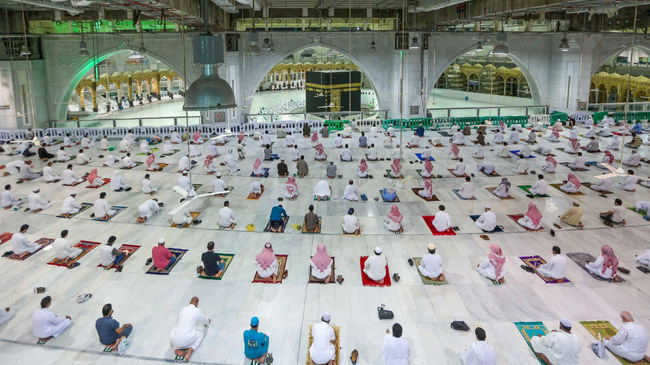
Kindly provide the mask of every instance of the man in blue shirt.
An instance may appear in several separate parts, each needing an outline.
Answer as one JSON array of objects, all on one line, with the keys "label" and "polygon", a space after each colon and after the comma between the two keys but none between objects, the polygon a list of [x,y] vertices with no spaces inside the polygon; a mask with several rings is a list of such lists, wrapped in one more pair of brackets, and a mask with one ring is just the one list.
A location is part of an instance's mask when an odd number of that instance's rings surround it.
[{"label": "man in blue shirt", "polygon": [[361,136],[359,138],[359,147],[364,148],[368,147],[367,146],[367,137],[365,137],[365,133],[363,132],[361,132]]},{"label": "man in blue shirt", "polygon": [[257,362],[261,364],[266,362],[270,365],[273,361],[272,354],[268,353],[269,341],[269,337],[263,333],[258,332],[259,321],[258,317],[252,317],[250,323],[251,329],[244,331],[243,338],[244,338],[245,350],[244,350],[246,358]]},{"label": "man in blue shirt", "polygon": [[110,303],[104,305],[102,309],[103,317],[96,320],[96,329],[99,337],[100,343],[110,348],[115,352],[116,348],[121,355],[129,347],[129,341],[126,339],[130,334],[133,328],[131,324],[125,324],[120,327],[119,322],[112,318],[113,311],[112,306]]},{"label": "man in blue shirt", "polygon": [[271,232],[283,232],[284,221],[285,217],[287,219],[289,218],[287,214],[282,205],[278,205],[273,207],[271,211],[270,218],[270,228]]},{"label": "man in blue shirt", "polygon": [[416,129],[416,133],[418,137],[423,137],[425,132],[425,130],[421,123]]}]

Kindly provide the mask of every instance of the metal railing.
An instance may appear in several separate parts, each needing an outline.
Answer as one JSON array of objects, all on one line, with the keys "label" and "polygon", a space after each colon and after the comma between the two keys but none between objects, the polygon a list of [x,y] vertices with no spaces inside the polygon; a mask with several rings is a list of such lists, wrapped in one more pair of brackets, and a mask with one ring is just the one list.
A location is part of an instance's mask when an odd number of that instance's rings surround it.
[{"label": "metal railing", "polygon": [[387,118],[388,110],[371,110],[373,111],[350,112],[332,112],[310,113],[305,112],[299,113],[280,113],[258,114],[244,114],[244,123],[265,122],[271,122],[291,120],[323,120],[346,119],[350,120],[354,119],[359,120],[378,119],[382,120]]},{"label": "metal railing", "polygon": [[478,117],[493,116],[506,116],[527,115],[525,116],[547,114],[549,107],[546,105],[531,105],[529,106],[504,106],[482,107],[461,107],[439,108],[426,108],[426,116],[430,118],[445,117],[465,117],[474,116]]},{"label": "metal railing", "polygon": [[[179,125],[184,126],[186,123],[186,116],[171,116],[169,117],[156,117],[134,118],[100,118],[90,119],[68,120],[59,120],[49,121],[49,128],[87,128],[130,127],[156,127],[174,125]],[[189,125],[202,124],[202,116],[188,116]]]},{"label": "metal railing", "polygon": [[[626,103],[591,103],[587,104],[587,111],[596,112],[624,112]],[[650,102],[629,102],[629,111],[633,112],[646,111],[650,111]]]}]

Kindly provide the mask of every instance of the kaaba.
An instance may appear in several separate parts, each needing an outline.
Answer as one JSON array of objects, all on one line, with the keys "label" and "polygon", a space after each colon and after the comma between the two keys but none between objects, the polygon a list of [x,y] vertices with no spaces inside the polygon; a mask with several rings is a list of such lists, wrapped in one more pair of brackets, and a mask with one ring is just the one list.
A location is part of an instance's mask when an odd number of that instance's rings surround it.
[{"label": "kaaba", "polygon": [[[361,89],[361,75],[360,71],[307,71],[306,76],[305,92],[306,94],[306,112],[310,113],[348,111],[360,111],[361,99],[360,91]],[[318,96],[322,93],[325,96]]]}]

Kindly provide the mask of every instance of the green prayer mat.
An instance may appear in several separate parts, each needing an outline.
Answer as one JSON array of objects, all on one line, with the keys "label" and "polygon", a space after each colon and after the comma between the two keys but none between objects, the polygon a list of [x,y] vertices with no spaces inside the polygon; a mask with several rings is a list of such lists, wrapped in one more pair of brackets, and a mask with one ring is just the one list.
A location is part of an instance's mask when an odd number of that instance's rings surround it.
[{"label": "green prayer mat", "polygon": [[428,285],[436,285],[436,286],[448,284],[447,280],[440,281],[432,280],[422,274],[418,268],[421,262],[422,258],[420,257],[413,257],[412,260],[413,258],[414,265],[423,283],[423,284]]},{"label": "green prayer mat", "polygon": [[627,209],[633,212],[640,214],[642,216],[647,216],[647,212],[646,212],[642,210],[638,210],[634,207],[627,207]]},{"label": "green prayer mat", "polygon": [[[136,155],[141,156],[149,156],[149,153],[139,153]],[[160,150],[158,149],[160,148],[152,148],[152,152],[151,152],[152,154]]]},{"label": "green prayer mat", "polygon": [[[528,194],[531,194],[529,190],[531,187],[532,189],[532,185],[519,185],[518,187],[523,190]],[[543,195],[534,195],[535,198],[542,198],[551,197],[547,194]]]},{"label": "green prayer mat", "polygon": [[[598,339],[598,335],[600,334],[602,338],[609,336],[614,336],[618,332],[616,328],[608,321],[582,321],[580,322],[595,339]],[[643,360],[636,362],[631,362],[616,355],[612,353],[613,356],[624,365],[631,364],[650,364],[650,362]]]},{"label": "green prayer mat", "polygon": [[199,275],[199,278],[211,280],[222,280],[227,270],[235,255],[231,254],[217,253],[224,261],[225,262],[225,266],[223,270],[222,275],[219,277],[209,276]]}]

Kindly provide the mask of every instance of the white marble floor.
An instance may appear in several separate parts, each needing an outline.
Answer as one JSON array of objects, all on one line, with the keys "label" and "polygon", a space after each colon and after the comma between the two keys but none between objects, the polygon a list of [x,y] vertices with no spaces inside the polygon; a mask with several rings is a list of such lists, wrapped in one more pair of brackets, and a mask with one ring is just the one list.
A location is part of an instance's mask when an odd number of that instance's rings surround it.
[{"label": "white marble floor", "polygon": [[[342,365],[355,347],[360,352],[360,364],[381,364],[381,345],[385,329],[397,321],[404,326],[404,335],[412,348],[412,364],[459,364],[459,354],[473,342],[473,333],[450,330],[450,321],[459,320],[487,329],[488,341],[496,347],[501,364],[536,364],[536,360],[513,321],[543,321],[549,329],[557,328],[560,317],[571,319],[582,343],[581,364],[616,364],[615,358],[598,359],[589,349],[590,336],[578,320],[607,320],[620,327],[619,311],[628,310],[650,331],[650,277],[634,268],[634,257],[650,247],[647,239],[650,228],[640,215],[627,211],[625,228],[608,228],[598,221],[597,212],[607,210],[619,196],[628,207],[638,200],[650,200],[650,191],[640,185],[635,193],[617,191],[606,199],[583,187],[584,195],[575,197],[585,210],[585,230],[563,228],[552,238],[548,230],[574,199],[551,187],[547,199],[533,199],[544,215],[545,231],[530,234],[505,215],[524,212],[529,199],[517,187],[512,189],[513,200],[499,200],[483,188],[497,185],[499,179],[476,174],[477,200],[461,201],[449,190],[462,182],[445,171],[456,163],[446,159],[447,148],[433,148],[435,172],[445,177],[435,180],[436,193],[461,231],[455,236],[432,236],[420,216],[435,214],[439,202],[425,202],[410,191],[420,183],[412,150],[404,150],[404,189],[399,190],[399,207],[404,216],[404,234],[394,236],[381,225],[392,204],[372,200],[385,185],[383,174],[390,164],[386,161],[369,163],[374,180],[356,179],[357,163],[336,163],[345,178],[330,180],[335,194],[340,196],[350,177],[369,198],[368,202],[314,202],[310,194],[315,183],[325,175],[324,163],[314,161],[310,140],[299,138],[300,147],[310,164],[310,176],[298,180],[300,199],[282,202],[291,217],[289,224],[300,224],[309,203],[324,220],[321,235],[302,234],[289,226],[284,234],[262,233],[272,206],[283,192],[285,179],[278,179],[274,163],[265,163],[272,175],[262,181],[267,189],[259,201],[246,200],[252,178],[248,177],[254,159],[262,155],[259,141],[250,140],[240,176],[225,175],[226,182],[236,188],[228,197],[239,223],[236,230],[217,231],[217,213],[224,198],[204,199],[189,208],[201,212],[202,224],[186,229],[171,228],[168,212],[179,200],[171,189],[179,175],[173,172],[181,153],[157,161],[173,163],[162,172],[151,173],[153,182],[162,189],[155,195],[166,204],[163,212],[144,225],[136,225],[137,208],[147,197],[139,191],[145,165],[121,173],[135,190],[108,193],[109,204],[128,207],[108,223],[92,221],[89,210],[70,220],[56,217],[63,200],[72,191],[78,192],[77,201],[92,203],[107,186],[97,190],[44,183],[42,179],[15,185],[16,176],[0,177],[2,185],[11,183],[17,196],[26,196],[38,185],[44,198],[52,200],[53,206],[38,214],[0,210],[1,231],[16,232],[21,224],[31,224],[27,238],[56,237],[62,229],[70,230],[69,239],[105,242],[110,235],[117,235],[119,244],[137,244],[142,246],[119,273],[98,268],[99,257],[97,248],[82,258],[79,267],[71,270],[45,264],[53,258],[53,251],[42,251],[22,262],[0,258],[0,305],[15,308],[17,317],[0,328],[0,363],[69,363],[158,363],[174,359],[169,337],[180,308],[196,295],[201,301],[199,306],[213,321],[201,348],[191,358],[196,363],[244,364],[242,336],[251,316],[261,317],[261,330],[270,336],[270,349],[277,364],[305,364],[309,325],[317,322],[324,310],[332,313],[332,324],[341,326]],[[611,244],[623,266],[632,270],[625,283],[613,284],[595,280],[574,263],[568,263],[568,284],[545,284],[541,279],[520,269],[519,256],[538,254],[548,259],[552,245],[559,245],[564,252],[587,252],[597,255],[602,244]],[[105,303],[113,303],[116,320],[133,323],[132,345],[125,357],[103,354],[93,325]],[[42,285],[53,298],[52,311],[73,317],[73,324],[64,334],[39,347],[32,333],[30,317],[43,296],[32,291]],[[277,285],[251,283],[255,272],[254,257],[266,241],[273,243],[276,254],[288,254],[289,277]],[[400,273],[401,281],[385,288],[365,287],[361,284],[359,257],[370,253],[376,245],[382,246],[392,272]],[[435,242],[443,258],[449,286],[425,286],[406,259],[424,254],[427,242]],[[336,272],[346,277],[343,285],[308,284],[309,259],[320,242],[336,257]],[[169,276],[146,275],[144,265],[159,237],[166,237],[168,247],[190,249]],[[236,254],[222,281],[196,279],[195,269],[209,239],[216,242],[216,252]],[[507,284],[496,287],[478,275],[474,266],[486,256],[490,242],[500,244],[507,258]],[[491,205],[506,233],[490,235],[490,241],[483,241],[468,215],[480,213],[487,202]],[[497,172],[510,177],[513,185],[534,184],[535,176],[511,176],[512,161],[500,158],[487,146],[487,160],[497,163]],[[354,207],[362,225],[363,236],[341,237],[340,220],[349,207]],[[203,173],[202,157],[192,176],[193,182],[203,184],[198,193],[210,192],[212,177]],[[98,167],[100,176],[110,177],[114,169],[102,167],[98,158],[89,166],[74,166],[79,175]],[[383,303],[396,314],[393,321],[379,321],[376,308]],[[470,172],[477,173],[471,146],[460,148]],[[561,182],[569,169],[559,165],[557,172],[546,177],[551,182]],[[323,140],[331,160],[338,161],[338,151],[332,148],[334,139]],[[600,170],[577,173],[581,181],[591,181]],[[349,142],[358,161],[363,152],[356,145],[356,132]],[[82,304],[75,303],[77,294],[92,293],[94,297]],[[282,139],[275,144],[274,152],[287,156]],[[650,164],[636,169],[637,175],[650,176]],[[572,156],[556,150],[558,162],[573,160]],[[544,158],[529,159],[533,170],[539,170]],[[9,242],[0,246],[0,254],[11,249]],[[255,225],[254,233],[244,229],[249,222]],[[387,157],[390,152],[380,147],[380,157]],[[371,141],[381,147],[383,136]],[[567,147],[566,139],[552,147]],[[0,165],[13,158],[0,156]],[[601,155],[589,155],[588,160],[599,160]],[[93,149],[90,153],[94,158],[101,152]],[[222,152],[235,145],[231,140]],[[65,164],[55,164],[60,173]],[[39,171],[44,165],[35,159]],[[289,163],[292,174],[296,164]],[[133,156],[143,162],[145,156]]]}]

